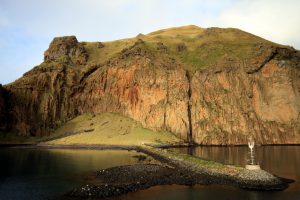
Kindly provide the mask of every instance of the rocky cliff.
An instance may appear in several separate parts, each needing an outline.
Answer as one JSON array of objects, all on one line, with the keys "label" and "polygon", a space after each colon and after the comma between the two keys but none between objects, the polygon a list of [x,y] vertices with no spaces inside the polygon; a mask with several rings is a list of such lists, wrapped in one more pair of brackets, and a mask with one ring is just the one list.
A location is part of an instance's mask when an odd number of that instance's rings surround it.
[{"label": "rocky cliff", "polygon": [[257,142],[263,144],[284,144],[299,143],[299,110],[300,106],[299,97],[300,82],[299,78],[300,74],[299,67],[299,56],[287,49],[275,48],[265,59],[258,62],[256,66],[250,63],[242,63],[219,67],[200,72],[196,72],[192,80],[192,94],[191,98],[192,110],[192,116],[193,136],[196,143],[213,144],[238,144],[245,143],[245,135],[253,135]]},{"label": "rocky cliff", "polygon": [[9,107],[8,92],[4,89],[0,83],[0,123],[0,132],[5,132],[9,130],[9,122],[10,118],[9,113]]},{"label": "rocky cliff", "polygon": [[0,116],[9,116],[4,102],[9,99],[10,104],[9,115],[11,119],[9,125],[12,131],[22,135],[43,135],[50,134],[55,129],[66,121],[80,114],[91,112],[95,113],[112,112],[120,113],[141,122],[143,126],[155,130],[166,130],[172,132],[182,139],[199,144],[245,144],[249,135],[253,135],[259,144],[283,144],[300,143],[300,122],[299,118],[300,106],[300,56],[298,51],[292,48],[276,44],[237,29],[224,29],[214,28],[204,29],[193,26],[187,26],[157,31],[146,35],[140,34],[135,38],[103,43],[95,42],[78,42],[74,36],[54,38],[45,54],[45,61],[25,74],[15,82],[5,86],[7,93],[4,98],[0,91]]}]

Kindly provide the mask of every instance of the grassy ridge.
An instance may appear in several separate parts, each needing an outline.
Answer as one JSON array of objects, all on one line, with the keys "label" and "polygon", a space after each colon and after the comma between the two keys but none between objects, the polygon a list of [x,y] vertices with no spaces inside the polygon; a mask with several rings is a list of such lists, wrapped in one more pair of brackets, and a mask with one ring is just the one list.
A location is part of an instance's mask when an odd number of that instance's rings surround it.
[{"label": "grassy ridge", "polygon": [[[187,70],[193,71],[206,68],[210,66],[221,64],[225,62],[237,62],[255,57],[257,54],[257,46],[268,46],[272,45],[277,46],[281,46],[264,39],[238,29],[228,28],[224,29],[220,28],[202,28],[191,25],[189,26],[178,27],[165,29],[153,32],[146,35],[140,34],[136,37],[132,38],[107,42],[103,42],[104,46],[103,48],[97,48],[98,42],[88,42],[85,46],[89,55],[89,63],[97,64],[101,64],[119,54],[122,50],[131,46],[139,39],[141,39],[147,43],[147,46],[152,47],[156,50],[157,43],[162,42],[168,49],[167,53],[182,63]],[[178,50],[178,45],[184,45],[186,48],[182,50]]]}]

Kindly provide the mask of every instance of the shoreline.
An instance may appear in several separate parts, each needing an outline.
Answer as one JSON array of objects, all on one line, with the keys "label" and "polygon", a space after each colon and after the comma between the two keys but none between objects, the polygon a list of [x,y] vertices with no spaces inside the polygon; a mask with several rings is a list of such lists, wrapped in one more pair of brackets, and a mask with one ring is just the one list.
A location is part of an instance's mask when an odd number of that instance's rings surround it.
[{"label": "shoreline", "polygon": [[283,190],[287,188],[292,181],[292,180],[281,178],[271,174],[263,170],[253,171],[240,167],[228,165],[208,160],[203,159],[185,154],[177,153],[168,150],[164,148],[157,148],[149,146],[120,145],[85,145],[81,144],[75,145],[60,145],[38,144],[37,145],[19,146],[19,148],[28,148],[51,149],[84,149],[107,150],[125,150],[141,152],[153,158],[163,164],[167,164],[169,166],[183,170],[195,175],[199,175],[212,178],[210,182],[214,184],[229,185],[244,189],[257,190]]},{"label": "shoreline", "polygon": [[[72,144],[68,145],[50,144],[52,145],[37,143],[5,143],[1,144],[0,142],[0,148],[3,147],[14,147],[29,146],[44,147],[49,146],[49,148],[67,148],[72,149],[72,148],[76,149],[81,148],[83,149],[88,148],[95,146],[105,147],[122,146],[126,147],[133,146],[135,145],[117,145],[97,144]],[[145,145],[154,147],[155,148],[167,149],[170,148],[181,148],[186,147],[190,148],[197,147],[244,147],[248,146],[247,144],[227,145],[216,145],[212,144],[210,145],[204,144],[206,145],[200,144],[178,144],[174,145],[170,144],[145,144]],[[256,144],[256,146],[260,147],[267,146],[300,146],[300,144]]]},{"label": "shoreline", "polygon": [[[124,183],[116,181],[125,176],[118,171],[126,170],[126,180],[136,176],[136,167],[140,167],[138,164],[130,166],[130,170],[128,170],[129,166],[121,166],[101,170],[98,172],[108,173],[106,179],[100,180],[103,182],[76,188],[66,194],[67,197],[76,198],[91,198],[89,197],[102,198],[116,196],[132,192],[149,188],[153,186],[162,185],[170,185],[174,184],[181,185],[194,185],[198,184],[203,185],[209,185],[213,184],[220,185],[226,185],[248,190],[267,191],[276,191],[286,189],[293,180],[282,178],[271,174],[263,170],[255,171],[251,171],[244,168],[233,166],[224,165],[219,163],[205,160],[191,156],[195,159],[204,163],[198,165],[190,160],[184,160],[176,153],[175,157],[173,157],[175,153],[171,153],[165,149],[159,149],[151,147],[129,146],[106,146],[99,147],[91,146],[87,149],[113,149],[134,150],[150,156],[161,163],[161,167],[166,165],[172,168],[169,169],[175,170],[171,177],[166,178],[166,176],[163,172],[164,168],[155,172],[159,174],[162,173],[158,178],[158,180],[154,181],[150,172],[142,175],[143,180],[136,179],[131,182],[126,181]],[[147,165],[143,171],[147,171]],[[142,185],[140,181],[145,181]],[[148,182],[144,180],[149,180]]]},{"label": "shoreline", "polygon": [[[50,149],[85,149],[106,150],[135,150],[140,151],[140,149],[145,149],[141,146],[135,145],[119,145],[97,144],[73,144],[69,145],[51,144],[46,144],[40,143],[38,144],[0,144],[0,148],[29,148]],[[171,145],[167,144],[167,145],[145,144],[145,147],[153,148],[158,149],[164,150],[165,149],[167,150],[173,148],[185,148],[206,147],[246,147],[249,145],[225,145],[227,146],[221,145],[191,145],[187,144]],[[300,145],[296,144],[298,145],[257,145],[258,147],[271,146],[300,146]]]}]

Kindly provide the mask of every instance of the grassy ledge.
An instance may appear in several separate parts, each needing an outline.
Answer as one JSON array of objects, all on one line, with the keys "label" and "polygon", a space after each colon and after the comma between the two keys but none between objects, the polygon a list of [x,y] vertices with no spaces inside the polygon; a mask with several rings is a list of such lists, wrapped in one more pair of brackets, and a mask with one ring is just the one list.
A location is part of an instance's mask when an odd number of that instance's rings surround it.
[{"label": "grassy ledge", "polygon": [[161,145],[162,144],[181,144],[184,142],[169,132],[157,132],[144,128],[143,128],[141,124],[129,118],[113,113],[104,113],[95,115],[93,114],[84,114],[75,118],[64,125],[55,131],[53,135],[60,135],[69,134],[70,136],[60,138],[46,142],[46,144],[57,145],[76,145],[80,144],[91,145],[130,145],[139,146],[145,144]]}]

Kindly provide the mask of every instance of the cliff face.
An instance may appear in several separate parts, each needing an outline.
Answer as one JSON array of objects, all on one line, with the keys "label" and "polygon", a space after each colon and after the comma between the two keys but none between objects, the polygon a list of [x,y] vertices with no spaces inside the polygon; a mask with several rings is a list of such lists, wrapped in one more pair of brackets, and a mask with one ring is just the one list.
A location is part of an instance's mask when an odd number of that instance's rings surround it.
[{"label": "cliff face", "polygon": [[[244,32],[230,29],[201,29],[197,27],[185,27],[175,29],[164,30],[135,38],[103,44],[100,48],[98,43],[79,43],[74,36],[55,38],[45,53],[45,62],[28,72],[21,78],[15,82],[4,87],[9,91],[8,97],[3,98],[0,91],[0,116],[8,115],[3,107],[3,99],[10,99],[11,129],[21,135],[42,135],[49,134],[62,123],[80,114],[88,112],[98,113],[109,112],[117,112],[141,122],[145,127],[155,130],[166,130],[172,132],[182,139],[200,144],[245,144],[248,136],[253,135],[260,144],[277,144],[300,143],[299,125],[300,99],[300,59],[299,52],[291,48],[274,44]],[[175,37],[174,31],[179,35]]]},{"label": "cliff face", "polygon": [[10,118],[8,108],[9,110],[8,99],[8,95],[7,91],[3,88],[1,84],[0,85],[0,123],[0,131],[4,131],[4,132],[9,130],[9,123],[8,123]]},{"label": "cliff face", "polygon": [[176,63],[176,61],[165,54],[161,54],[159,58],[148,50],[145,44],[138,42],[130,48],[126,50],[116,59],[105,65],[100,67],[89,76],[82,81],[82,85],[74,95],[74,99],[77,99],[76,106],[79,113],[90,112],[98,113],[105,112],[117,112],[141,122],[144,126],[154,130],[167,130],[173,132],[181,138],[186,139],[189,128],[187,108],[188,97],[187,93],[189,86],[185,71],[180,64]]},{"label": "cliff face", "polygon": [[271,59],[268,55],[265,60],[260,61],[257,66],[252,69],[246,68],[252,64],[246,63],[241,63],[230,65],[201,72],[196,72],[192,80],[192,95],[191,99],[192,109],[192,114],[193,138],[196,143],[207,144],[240,144],[245,143],[248,135],[253,135],[257,142],[261,144],[291,144],[300,142],[299,133],[299,111],[300,107],[299,96],[300,83],[299,58],[291,52],[286,49],[275,49]]}]

